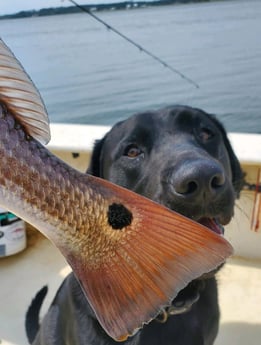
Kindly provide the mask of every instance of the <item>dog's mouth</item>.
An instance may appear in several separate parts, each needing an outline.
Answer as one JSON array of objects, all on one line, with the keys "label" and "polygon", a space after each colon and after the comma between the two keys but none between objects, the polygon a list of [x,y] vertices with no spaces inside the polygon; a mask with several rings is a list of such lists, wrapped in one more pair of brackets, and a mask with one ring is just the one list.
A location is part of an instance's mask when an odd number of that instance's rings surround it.
[{"label": "dog's mouth", "polygon": [[[223,236],[224,234],[224,228],[217,218],[213,218],[201,217],[197,222],[203,225],[220,236]],[[218,271],[223,265],[222,263],[220,266],[219,266],[215,269],[209,272],[204,274],[198,278],[198,280],[202,280],[212,278]]]},{"label": "dog's mouth", "polygon": [[198,220],[198,224],[199,223],[205,226],[211,230],[219,235],[223,235],[224,233],[224,229],[222,225],[220,223],[216,218],[209,218],[203,217]]}]

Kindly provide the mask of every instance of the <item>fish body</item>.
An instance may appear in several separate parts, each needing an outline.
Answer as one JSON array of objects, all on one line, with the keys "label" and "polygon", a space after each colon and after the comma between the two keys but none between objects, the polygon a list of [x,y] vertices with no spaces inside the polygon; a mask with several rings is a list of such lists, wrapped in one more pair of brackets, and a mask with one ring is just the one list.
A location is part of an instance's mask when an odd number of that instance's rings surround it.
[{"label": "fish body", "polygon": [[[0,182],[0,198],[7,208],[13,210],[19,217],[24,218],[37,228],[44,229],[44,234],[54,242],[59,242],[59,248],[63,247],[62,243],[65,242],[65,249],[70,244],[70,251],[74,248],[83,252],[90,258],[94,264],[104,253],[104,249],[109,252],[108,242],[115,243],[121,236],[121,230],[113,230],[108,221],[109,205],[120,203],[119,198],[115,198],[112,188],[108,188],[106,181],[78,172],[53,155],[37,141],[27,135],[22,127],[18,125],[13,116],[9,114],[7,110],[0,106],[0,155],[1,159]],[[85,241],[81,242],[83,236]]]},{"label": "fish body", "polygon": [[93,176],[78,172],[49,152],[39,141],[46,142],[50,137],[48,117],[40,96],[20,64],[4,43],[0,40],[0,204],[35,227],[50,239],[59,249],[71,266],[82,287],[85,294],[103,328],[113,338],[120,341],[135,333],[142,325],[152,319],[192,280],[222,264],[232,252],[232,248],[226,240],[197,223],[130,191]]}]

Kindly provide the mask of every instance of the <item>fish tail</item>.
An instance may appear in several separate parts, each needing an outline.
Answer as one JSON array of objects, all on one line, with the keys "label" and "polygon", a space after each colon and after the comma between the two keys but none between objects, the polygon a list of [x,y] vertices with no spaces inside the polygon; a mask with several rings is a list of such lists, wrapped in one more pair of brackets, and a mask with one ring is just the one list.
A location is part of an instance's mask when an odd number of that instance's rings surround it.
[{"label": "fish tail", "polygon": [[233,251],[231,246],[225,239],[198,223],[134,193],[117,186],[107,185],[107,181],[100,181],[107,188],[113,188],[113,201],[108,211],[108,221],[111,227],[111,231],[126,233],[122,241],[118,242],[115,246],[113,255],[107,255],[100,265],[89,268],[84,261],[80,262],[78,257],[71,257],[69,261],[84,290],[89,301],[93,308],[100,323],[110,336],[119,341],[123,341],[129,336],[134,334],[141,326],[154,318],[165,306],[169,305],[178,292],[191,281],[221,265]]}]

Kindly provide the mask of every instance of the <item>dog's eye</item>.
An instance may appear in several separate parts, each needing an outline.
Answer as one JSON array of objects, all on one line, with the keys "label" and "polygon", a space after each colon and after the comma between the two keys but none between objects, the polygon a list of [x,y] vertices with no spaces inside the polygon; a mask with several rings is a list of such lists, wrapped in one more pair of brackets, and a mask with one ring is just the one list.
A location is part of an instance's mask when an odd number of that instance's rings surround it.
[{"label": "dog's eye", "polygon": [[199,137],[202,142],[206,142],[213,138],[215,136],[214,132],[210,129],[206,127],[202,127],[199,132]]},{"label": "dog's eye", "polygon": [[130,158],[135,158],[141,154],[142,152],[138,147],[137,145],[132,144],[130,145],[125,149],[124,154],[124,155],[129,157]]}]

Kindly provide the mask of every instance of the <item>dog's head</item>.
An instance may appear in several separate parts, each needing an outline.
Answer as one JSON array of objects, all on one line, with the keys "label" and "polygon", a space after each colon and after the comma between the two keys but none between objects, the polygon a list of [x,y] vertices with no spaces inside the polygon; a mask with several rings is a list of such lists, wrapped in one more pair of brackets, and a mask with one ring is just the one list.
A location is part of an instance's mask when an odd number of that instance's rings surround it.
[{"label": "dog's head", "polygon": [[146,112],[137,114],[115,125],[107,135],[95,145],[88,173],[101,177],[143,195],[207,226],[218,233],[222,233],[222,225],[228,224],[233,215],[235,199],[239,194],[243,178],[242,172],[238,161],[229,142],[224,128],[216,118],[198,109],[182,106],[175,106],[156,111]]}]

